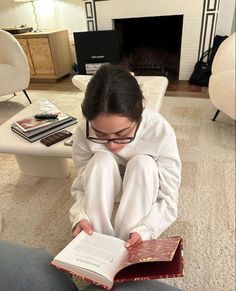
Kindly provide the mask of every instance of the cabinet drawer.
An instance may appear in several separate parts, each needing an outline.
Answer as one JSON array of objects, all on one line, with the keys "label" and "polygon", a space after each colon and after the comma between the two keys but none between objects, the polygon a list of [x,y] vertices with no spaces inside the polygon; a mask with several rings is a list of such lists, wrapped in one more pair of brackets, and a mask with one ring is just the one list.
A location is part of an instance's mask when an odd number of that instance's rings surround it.
[{"label": "cabinet drawer", "polygon": [[30,74],[33,75],[35,75],[35,72],[31,57],[27,41],[26,39],[17,39],[24,51],[26,55],[28,62],[30,70]]},{"label": "cabinet drawer", "polygon": [[46,30],[38,33],[32,32],[19,34],[15,35],[15,36],[21,45],[27,57],[30,69],[31,80],[50,80],[55,81],[71,72],[72,64],[72,60],[71,49],[67,30]]},{"label": "cabinet drawer", "polygon": [[54,75],[55,73],[54,65],[52,59],[51,51],[50,46],[48,39],[49,38],[33,38],[31,39],[27,39],[28,45],[32,60],[35,73],[35,74],[42,75]]}]

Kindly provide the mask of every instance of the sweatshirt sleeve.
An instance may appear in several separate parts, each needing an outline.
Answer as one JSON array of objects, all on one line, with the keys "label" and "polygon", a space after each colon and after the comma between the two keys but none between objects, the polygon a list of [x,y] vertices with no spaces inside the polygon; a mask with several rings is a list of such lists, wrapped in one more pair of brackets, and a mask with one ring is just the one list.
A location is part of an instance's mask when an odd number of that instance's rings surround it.
[{"label": "sweatshirt sleeve", "polygon": [[89,159],[91,158],[92,154],[87,144],[87,142],[83,132],[78,126],[74,134],[73,143],[73,147],[72,156],[74,164],[76,171],[76,178],[73,183],[71,189],[71,194],[75,200],[75,202],[72,206],[70,210],[70,220],[72,224],[72,229],[81,219],[87,219],[89,222],[89,219],[85,211],[84,202],[85,197],[84,193],[84,189],[82,181],[82,174],[85,167]]},{"label": "sweatshirt sleeve", "polygon": [[158,237],[176,220],[177,216],[178,195],[178,191],[180,186],[181,178],[181,163],[180,159],[175,135],[173,130],[167,137],[163,143],[159,156],[156,161],[157,162],[159,177],[159,189],[157,197],[157,201],[153,204],[152,208],[148,214],[141,220],[137,227],[136,226],[131,232],[138,232],[141,236],[143,240],[154,239]]}]

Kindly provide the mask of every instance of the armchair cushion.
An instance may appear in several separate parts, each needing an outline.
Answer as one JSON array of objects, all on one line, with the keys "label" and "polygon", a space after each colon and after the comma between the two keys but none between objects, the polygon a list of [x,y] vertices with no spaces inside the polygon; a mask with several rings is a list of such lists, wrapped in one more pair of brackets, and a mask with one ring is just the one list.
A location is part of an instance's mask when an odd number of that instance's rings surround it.
[{"label": "armchair cushion", "polygon": [[24,90],[28,87],[30,79],[30,73],[27,58],[23,50],[18,42],[13,35],[5,31],[0,30],[0,96],[11,94],[18,91]]},{"label": "armchair cushion", "polygon": [[235,32],[227,38],[227,39],[223,41],[218,50],[213,61],[212,70],[212,74],[209,81],[209,93],[210,99],[213,105],[219,110],[223,112],[232,118],[236,120],[235,107]]}]

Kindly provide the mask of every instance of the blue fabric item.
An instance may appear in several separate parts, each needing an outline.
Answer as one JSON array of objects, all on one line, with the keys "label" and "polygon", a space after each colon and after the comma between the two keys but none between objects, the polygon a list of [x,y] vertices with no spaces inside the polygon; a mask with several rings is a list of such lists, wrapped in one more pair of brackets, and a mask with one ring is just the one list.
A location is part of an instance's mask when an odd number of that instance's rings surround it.
[{"label": "blue fabric item", "polygon": [[53,257],[49,253],[42,249],[38,249],[30,247],[24,245],[2,240],[0,243],[0,290],[3,291],[78,291],[70,275],[49,265]]},{"label": "blue fabric item", "polygon": [[[147,281],[149,280],[145,281],[136,281],[120,283],[117,283],[114,288],[114,291],[155,291],[182,291],[181,289],[168,285],[156,280]],[[93,285],[89,285],[83,290],[86,291],[99,291],[105,290],[100,287]]]}]

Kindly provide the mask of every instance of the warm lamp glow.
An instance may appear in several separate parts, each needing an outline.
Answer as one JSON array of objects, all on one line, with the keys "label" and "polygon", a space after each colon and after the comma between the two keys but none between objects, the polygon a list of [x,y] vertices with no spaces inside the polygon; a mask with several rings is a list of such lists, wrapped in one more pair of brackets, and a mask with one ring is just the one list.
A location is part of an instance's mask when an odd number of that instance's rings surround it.
[{"label": "warm lamp glow", "polygon": [[36,30],[33,32],[40,32],[39,28],[39,24],[38,23],[36,11],[34,3],[35,0],[14,0],[14,2],[31,2],[33,7],[33,11],[35,19],[36,26]]},{"label": "warm lamp glow", "polygon": [[14,0],[14,2],[33,2],[35,0]]}]

